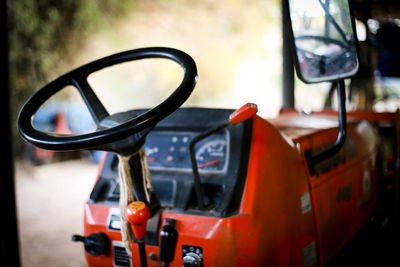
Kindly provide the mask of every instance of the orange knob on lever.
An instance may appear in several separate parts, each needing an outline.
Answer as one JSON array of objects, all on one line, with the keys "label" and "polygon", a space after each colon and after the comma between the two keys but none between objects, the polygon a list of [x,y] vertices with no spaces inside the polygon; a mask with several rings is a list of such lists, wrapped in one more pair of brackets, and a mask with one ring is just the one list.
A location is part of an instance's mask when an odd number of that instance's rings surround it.
[{"label": "orange knob on lever", "polygon": [[131,225],[133,231],[136,239],[144,239],[146,235],[146,232],[147,222],[150,216],[150,212],[149,209],[145,203],[140,201],[135,201],[130,203],[127,207],[126,211],[126,215],[127,219]]},{"label": "orange knob on lever", "polygon": [[236,110],[230,115],[229,119],[232,124],[235,125],[247,120],[248,119],[252,117],[257,113],[258,109],[256,104],[252,103],[247,103],[240,108]]}]

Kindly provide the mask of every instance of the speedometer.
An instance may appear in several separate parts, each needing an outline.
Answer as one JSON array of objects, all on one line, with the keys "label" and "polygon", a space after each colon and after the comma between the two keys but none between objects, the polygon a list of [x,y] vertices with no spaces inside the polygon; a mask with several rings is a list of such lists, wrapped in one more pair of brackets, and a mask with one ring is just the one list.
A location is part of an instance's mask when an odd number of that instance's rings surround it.
[{"label": "speedometer", "polygon": [[[148,157],[149,170],[161,172],[165,171],[176,172],[192,172],[192,166],[189,151],[189,144],[198,133],[194,132],[184,132],[163,131],[153,132],[148,135],[146,142],[143,147],[145,150]],[[207,174],[223,173],[227,169],[229,149],[229,136],[227,132],[223,131],[212,135],[198,142],[195,146],[195,156],[199,172]]]},{"label": "speedometer", "polygon": [[227,156],[228,152],[227,143],[226,139],[222,139],[218,138],[216,139],[210,138],[212,139],[206,139],[205,142],[199,144],[199,147],[195,150],[197,150],[196,157],[198,168],[200,172],[205,172],[209,171],[212,172],[219,171],[217,172],[224,171],[227,160]]}]

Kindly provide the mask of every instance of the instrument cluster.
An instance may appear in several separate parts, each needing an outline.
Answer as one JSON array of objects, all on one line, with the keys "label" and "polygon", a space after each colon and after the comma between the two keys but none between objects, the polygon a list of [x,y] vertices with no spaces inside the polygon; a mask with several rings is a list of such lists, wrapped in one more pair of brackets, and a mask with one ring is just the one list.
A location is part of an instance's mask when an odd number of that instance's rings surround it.
[{"label": "instrument cluster", "polygon": [[[192,172],[192,170],[189,149],[189,145],[192,140],[198,133],[194,132],[180,132],[154,131],[148,135],[144,148],[148,157],[149,168],[153,171],[167,171]],[[199,172],[205,174],[209,173],[212,174],[225,173],[227,169],[229,150],[229,131],[223,130],[200,141],[195,146],[195,157],[197,161]]]}]

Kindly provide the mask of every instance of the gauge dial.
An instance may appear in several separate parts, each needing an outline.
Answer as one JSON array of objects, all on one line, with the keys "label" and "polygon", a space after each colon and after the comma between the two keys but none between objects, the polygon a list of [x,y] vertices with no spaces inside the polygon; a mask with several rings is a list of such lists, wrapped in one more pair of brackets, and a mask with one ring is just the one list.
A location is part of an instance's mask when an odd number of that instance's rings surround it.
[{"label": "gauge dial", "polygon": [[212,139],[202,143],[198,149],[197,148],[196,158],[199,170],[200,171],[222,171],[225,167],[227,152],[227,143],[225,139]]},{"label": "gauge dial", "polygon": [[[189,150],[189,143],[197,133],[185,132],[152,132],[147,138],[144,148],[148,157],[149,168],[152,170],[163,171],[179,171],[190,172],[192,171]],[[227,135],[224,133],[218,133],[210,136],[196,144],[195,149],[195,155],[197,162],[199,172],[204,173],[209,173],[222,172],[226,169],[227,157],[229,150],[227,143]]]}]

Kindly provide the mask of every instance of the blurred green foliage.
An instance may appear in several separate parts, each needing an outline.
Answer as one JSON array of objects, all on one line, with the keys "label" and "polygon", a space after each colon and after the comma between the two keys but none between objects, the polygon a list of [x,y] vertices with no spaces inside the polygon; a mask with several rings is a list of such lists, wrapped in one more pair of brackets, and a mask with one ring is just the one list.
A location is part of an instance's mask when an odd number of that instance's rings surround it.
[{"label": "blurred green foliage", "polygon": [[[132,9],[134,1],[92,0],[82,0],[78,1],[68,0],[64,1],[50,0],[9,0],[7,3],[9,51],[9,63],[12,111],[14,123],[17,119],[17,114],[25,100],[47,82],[64,72],[74,53],[78,51],[84,43],[90,32],[94,31],[112,19],[120,18]],[[16,155],[22,154],[22,141],[17,135],[16,126],[14,128]]]}]

